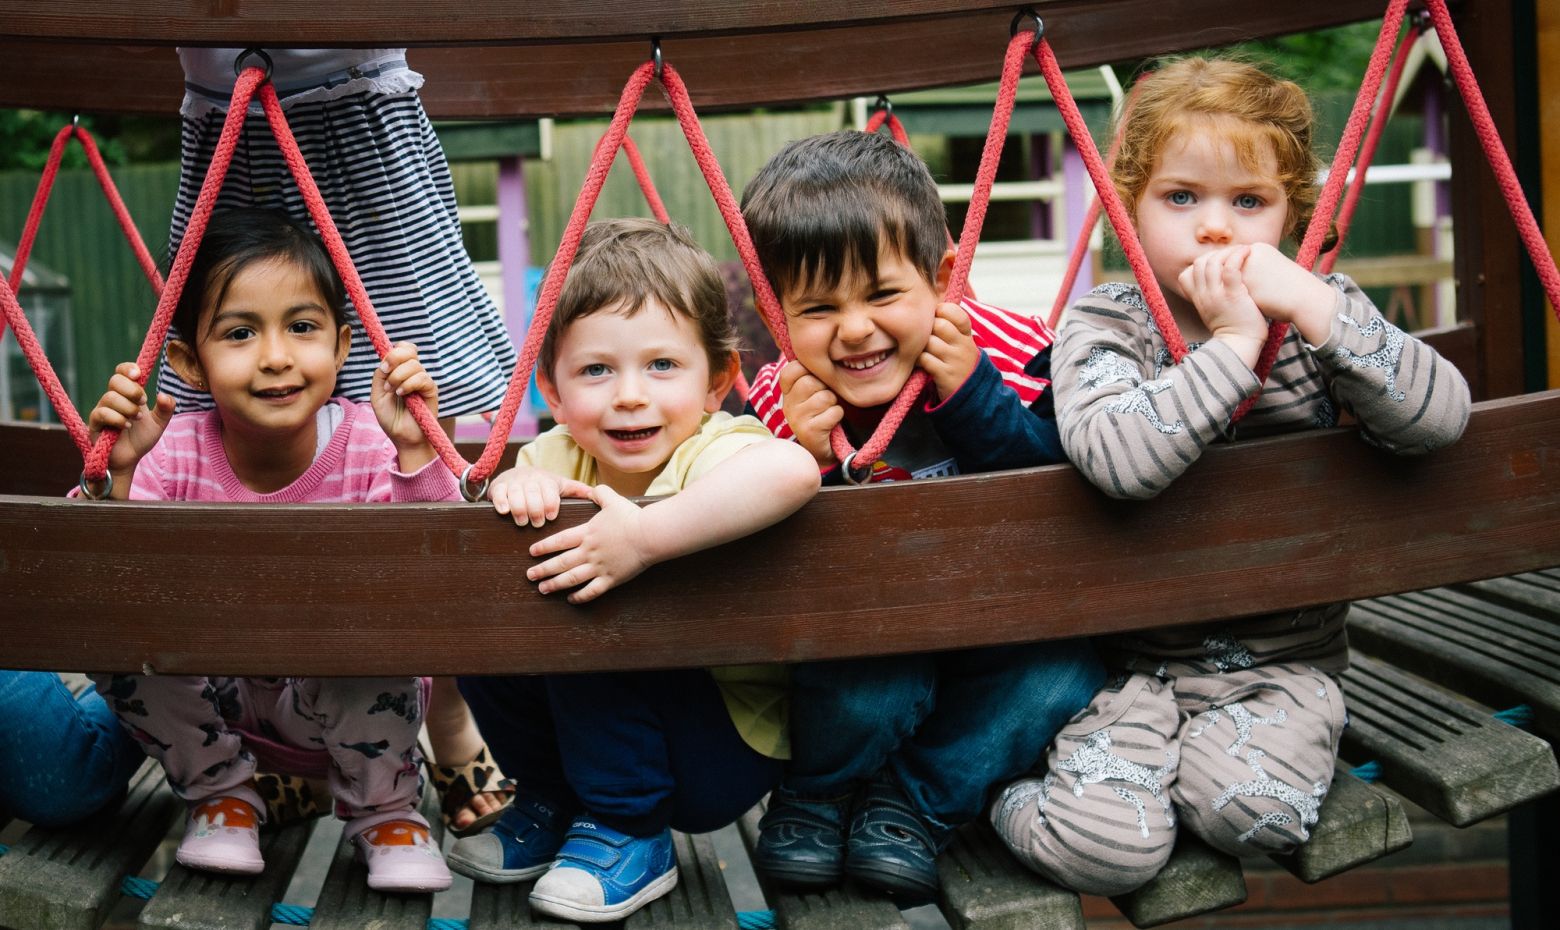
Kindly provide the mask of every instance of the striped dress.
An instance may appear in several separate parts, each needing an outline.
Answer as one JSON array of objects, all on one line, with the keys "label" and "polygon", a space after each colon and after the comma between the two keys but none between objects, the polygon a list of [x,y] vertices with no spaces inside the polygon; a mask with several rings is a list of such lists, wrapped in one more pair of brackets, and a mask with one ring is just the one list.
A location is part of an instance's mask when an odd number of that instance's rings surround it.
[{"label": "striped dress", "polygon": [[[288,122],[391,341],[414,341],[421,360],[440,388],[440,416],[451,417],[498,408],[517,357],[502,318],[477,276],[462,241],[451,177],[443,151],[416,93],[423,77],[406,66],[404,49],[270,50],[276,64],[273,75]],[[169,256],[176,255],[220,133],[232,87],[236,49],[179,49],[186,76],[181,145],[181,180],[171,224]],[[305,206],[257,103],[252,106],[218,201],[218,207],[271,207],[309,223]],[[377,356],[354,313],[352,350],[337,382],[337,394],[366,402]],[[164,361],[158,383],[186,411],[210,407],[210,396],[185,385]]]}]

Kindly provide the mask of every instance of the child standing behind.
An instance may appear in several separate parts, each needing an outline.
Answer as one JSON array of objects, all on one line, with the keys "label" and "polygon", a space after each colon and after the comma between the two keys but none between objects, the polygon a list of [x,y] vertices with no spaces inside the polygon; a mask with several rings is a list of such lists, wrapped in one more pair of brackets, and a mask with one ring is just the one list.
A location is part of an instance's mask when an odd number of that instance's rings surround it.
[{"label": "child standing behind", "polygon": [[[1314,276],[1278,251],[1279,243],[1307,225],[1316,200],[1311,109],[1302,89],[1243,63],[1192,58],[1175,62],[1141,81],[1113,171],[1113,181],[1134,220],[1152,271],[1191,350],[1175,365],[1140,290],[1133,284],[1104,284],[1075,304],[1058,343],[1055,366],[1063,445],[1081,472],[1113,498],[1152,498],[1193,464],[1208,444],[1234,438],[1233,412],[1260,389],[1260,400],[1238,425],[1241,436],[1335,426],[1341,409],[1357,417],[1365,440],[1400,454],[1421,454],[1455,441],[1469,417],[1469,390],[1460,374],[1429,347],[1387,323],[1351,279]],[[1331,781],[1346,710],[1336,677],[1347,665],[1344,603],[1292,612],[1119,636],[1109,641],[1106,658],[1119,675],[1060,735],[1047,757],[1048,774],[1010,785],[993,806],[992,821],[1018,857],[1043,874],[1077,891],[1112,896],[1141,886],[1166,862],[1178,824],[1235,856],[1288,853],[1304,842]],[[1253,374],[1270,319],[1292,324],[1265,389]]]},{"label": "child standing behind", "polygon": [[[742,204],[760,259],[779,296],[796,360],[767,366],[755,377],[750,403],[769,428],[811,452],[829,483],[846,479],[829,445],[829,430],[841,423],[857,445],[869,435],[918,366],[930,374],[933,388],[898,430],[869,480],[901,480],[1049,464],[1062,460],[1048,387],[1051,332],[1042,322],[967,299],[958,305],[940,301],[953,267],[944,209],[930,173],[914,153],[884,137],[847,130],[794,142],[771,159],[748,186]],[[797,665],[792,668],[792,759],[783,785],[772,794],[754,863],[779,881],[803,888],[832,885],[845,873],[892,894],[923,900],[937,891],[936,858],[959,825],[981,816],[989,787],[1034,765],[1059,727],[1090,699],[1103,674],[1088,643],[1068,641]]]},{"label": "child standing behind", "polygon": [[[617,220],[588,226],[568,274],[538,360],[537,380],[558,425],[521,450],[517,467],[495,478],[491,494],[495,507],[522,525],[540,526],[557,515],[562,497],[588,498],[602,509],[591,521],[534,543],[529,552],[543,560],[526,571],[544,595],[571,589],[570,602],[590,601],[656,563],[753,533],[796,511],[815,493],[820,480],[809,456],[794,444],[776,440],[755,419],[717,412],[738,371],[735,338],[722,279],[712,259],[680,228],[643,220]],[[535,911],[585,923],[622,919],[676,886],[670,828],[701,833],[731,823],[774,785],[787,752],[783,667],[732,668],[500,678],[462,678],[459,684],[498,760],[517,782],[516,799],[488,834],[460,840],[450,853],[453,868],[483,882],[517,882],[541,875],[529,897]],[[626,497],[672,495],[641,506]]]},{"label": "child standing behind", "polygon": [[[337,374],[347,356],[350,338],[343,287],[321,243],[299,223],[269,211],[249,209],[214,213],[174,315],[168,358],[191,387],[209,393],[215,409],[174,416],[174,399],[161,393],[150,409],[134,363],[121,364],[89,420],[94,435],[106,427],[122,430],[108,461],[114,499],[276,503],[458,500],[458,486],[404,406],[404,396],[417,392],[436,410],[437,391],[410,343],[398,343],[372,375],[371,406],[333,397]],[[452,879],[416,807],[420,789],[417,735],[428,698],[418,678],[212,678],[180,676],[94,675],[119,718],[166,770],[170,787],[189,804],[187,825],[175,857],[188,868],[251,875],[264,870],[257,833],[265,807],[252,782],[259,757],[269,770],[328,775],[337,810],[367,867],[369,887],[386,891],[433,891],[448,888]]]}]

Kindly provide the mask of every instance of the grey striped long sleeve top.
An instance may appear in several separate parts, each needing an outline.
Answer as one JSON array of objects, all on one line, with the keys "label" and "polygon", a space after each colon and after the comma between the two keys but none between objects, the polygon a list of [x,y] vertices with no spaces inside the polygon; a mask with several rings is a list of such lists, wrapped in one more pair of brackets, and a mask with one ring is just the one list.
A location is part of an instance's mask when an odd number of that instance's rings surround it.
[{"label": "grey striped long sleeve top", "polygon": [[[1234,438],[1230,420],[1235,409],[1259,387],[1255,374],[1222,342],[1195,345],[1181,364],[1174,363],[1139,288],[1134,284],[1111,283],[1096,288],[1074,304],[1057,340],[1053,372],[1062,444],[1073,464],[1106,495],[1144,500],[1155,496],[1191,466],[1210,443]],[[1469,387],[1459,371],[1427,345],[1387,322],[1353,281],[1341,274],[1326,278],[1336,292],[1331,334],[1323,346],[1309,346],[1292,326],[1261,397],[1238,426],[1242,438],[1337,425],[1340,409],[1353,412],[1365,440],[1400,454],[1422,454],[1456,441],[1466,425],[1470,408]],[[1115,644],[1130,668],[1166,674],[1165,664],[1152,657],[1179,659],[1170,673],[1208,672],[1270,661],[1310,661],[1332,672],[1345,666],[1343,604],[1304,611],[1250,618],[1239,622],[1151,631],[1116,638]]]}]

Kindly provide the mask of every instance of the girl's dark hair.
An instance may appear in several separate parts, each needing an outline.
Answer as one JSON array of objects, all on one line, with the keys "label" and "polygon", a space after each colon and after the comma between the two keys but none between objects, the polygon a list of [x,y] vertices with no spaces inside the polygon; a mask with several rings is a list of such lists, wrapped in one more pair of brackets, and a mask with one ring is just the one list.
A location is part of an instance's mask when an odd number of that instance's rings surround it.
[{"label": "girl's dark hair", "polygon": [[947,217],[935,182],[923,161],[915,153],[886,137],[849,129],[797,140],[784,147],[763,166],[744,191],[741,207],[761,263],[779,297],[815,283],[831,287],[856,268],[876,282],[880,248],[889,245],[932,283],[948,244]]},{"label": "girl's dark hair", "polygon": [[236,274],[253,263],[280,260],[295,265],[307,274],[328,306],[337,325],[350,323],[344,286],[321,241],[308,227],[280,212],[258,208],[221,209],[212,213],[172,318],[173,334],[193,348],[199,339],[198,329],[204,307],[220,307]]}]

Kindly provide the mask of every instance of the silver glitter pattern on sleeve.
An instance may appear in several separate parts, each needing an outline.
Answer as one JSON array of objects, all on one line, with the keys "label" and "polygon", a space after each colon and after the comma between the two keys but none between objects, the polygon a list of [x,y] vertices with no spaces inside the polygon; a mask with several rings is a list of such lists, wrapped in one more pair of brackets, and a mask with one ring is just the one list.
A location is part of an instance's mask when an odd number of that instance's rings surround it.
[{"label": "silver glitter pattern on sleeve", "polygon": [[1396,389],[1396,379],[1406,338],[1404,333],[1377,314],[1363,327],[1348,315],[1340,313],[1338,317],[1341,322],[1355,329],[1363,339],[1385,332],[1386,336],[1379,348],[1363,355],[1357,354],[1341,345],[1334,350],[1335,358],[1350,364],[1357,369],[1378,368],[1383,371],[1385,379],[1385,394],[1394,401],[1401,402],[1406,399],[1406,394]]}]

